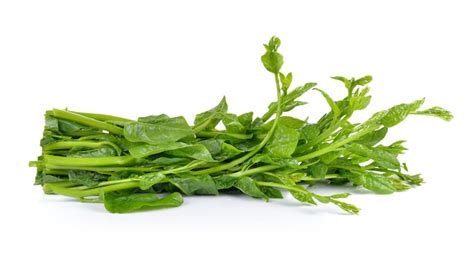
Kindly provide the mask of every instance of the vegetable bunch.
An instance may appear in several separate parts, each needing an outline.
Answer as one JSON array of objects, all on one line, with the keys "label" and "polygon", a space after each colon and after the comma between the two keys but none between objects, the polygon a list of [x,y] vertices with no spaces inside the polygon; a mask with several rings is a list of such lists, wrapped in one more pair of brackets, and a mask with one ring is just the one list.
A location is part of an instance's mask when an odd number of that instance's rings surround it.
[{"label": "vegetable bunch", "polygon": [[[276,100],[268,106],[268,110],[262,117],[254,117],[252,112],[237,115],[229,112],[225,97],[214,108],[196,115],[193,126],[189,125],[184,117],[170,117],[164,114],[141,117],[136,120],[101,114],[54,109],[46,112],[43,136],[41,141],[42,155],[29,164],[37,169],[36,184],[42,185],[46,194],[59,194],[75,198],[83,202],[101,202],[109,212],[122,213],[140,210],[176,207],[183,203],[182,195],[209,195],[237,191],[252,197],[266,200],[283,197],[282,191],[287,191],[297,200],[306,204],[331,203],[350,213],[358,213],[358,208],[341,200],[350,194],[320,195],[314,193],[307,188],[321,181],[334,185],[352,184],[380,194],[388,194],[420,185],[423,181],[420,175],[409,175],[406,165],[397,159],[406,149],[401,141],[386,145],[380,145],[390,128],[398,124],[410,115],[429,115],[450,121],[452,114],[439,106],[421,110],[424,99],[397,105],[385,110],[377,112],[365,122],[355,123],[349,120],[356,111],[365,109],[371,100],[368,84],[372,81],[371,75],[357,79],[338,76],[332,78],[342,83],[347,93],[344,99],[335,101],[312,81],[292,89],[292,73],[282,73],[283,57],[278,51],[280,39],[274,36],[265,46],[265,52],[261,59],[264,66],[274,77],[276,88]],[[331,109],[314,123],[283,114],[306,103],[299,100],[301,96],[311,90],[321,93]],[[220,122],[226,128],[220,129],[216,128]]]}]

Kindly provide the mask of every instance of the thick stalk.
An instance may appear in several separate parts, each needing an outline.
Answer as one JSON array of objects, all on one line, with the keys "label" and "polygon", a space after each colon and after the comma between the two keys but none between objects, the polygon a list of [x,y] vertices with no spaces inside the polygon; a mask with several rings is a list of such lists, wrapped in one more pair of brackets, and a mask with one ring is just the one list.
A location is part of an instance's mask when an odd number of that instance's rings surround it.
[{"label": "thick stalk", "polygon": [[43,174],[52,175],[68,175],[67,171],[66,170],[50,169],[44,169],[43,172]]},{"label": "thick stalk", "polygon": [[48,144],[43,147],[43,149],[47,151],[52,150],[70,149],[75,147],[94,148],[100,148],[105,146],[109,146],[113,148],[117,153],[120,153],[121,149],[116,145],[113,143],[106,141],[99,141],[101,142],[91,141],[78,140],[76,141],[60,141]]},{"label": "thick stalk", "polygon": [[128,171],[149,172],[153,172],[157,171],[161,169],[161,167],[111,167],[103,166],[105,167],[83,166],[66,166],[50,164],[47,163],[43,165],[43,166],[48,169],[55,170],[67,170],[71,169],[78,170],[85,170],[98,172],[98,173],[111,175],[110,171],[111,172]]},{"label": "thick stalk", "polygon": [[79,190],[72,188],[67,188],[59,186],[55,186],[54,183],[45,184],[43,189],[53,192],[53,193],[72,197],[79,198],[94,196],[97,196],[103,193],[133,188],[140,186],[138,181],[131,181],[129,182],[121,183],[107,186],[94,188],[85,190]]},{"label": "thick stalk", "polygon": [[121,128],[105,122],[101,121],[76,113],[64,110],[54,109],[52,111],[54,117],[56,117],[62,119],[73,121],[81,124],[99,129],[106,130],[110,132],[111,133],[123,136],[123,129]]},{"label": "thick stalk", "polygon": [[44,155],[44,162],[46,166],[49,164],[58,166],[69,167],[94,167],[119,165],[128,165],[133,163],[137,160],[131,156],[104,157],[92,158],[77,158],[67,157],[48,155]]},{"label": "thick stalk", "polygon": [[91,118],[101,121],[110,121],[117,122],[128,123],[135,122],[135,121],[128,119],[111,115],[101,114],[93,113],[77,112],[73,112],[77,114],[78,114]]}]

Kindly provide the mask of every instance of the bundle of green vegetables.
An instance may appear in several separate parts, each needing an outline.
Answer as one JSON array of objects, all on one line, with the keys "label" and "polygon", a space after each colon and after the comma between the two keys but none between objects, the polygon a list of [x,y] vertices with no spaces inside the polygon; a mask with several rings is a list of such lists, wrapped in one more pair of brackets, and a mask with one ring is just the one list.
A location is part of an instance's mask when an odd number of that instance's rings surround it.
[{"label": "bundle of green vegetables", "polygon": [[[439,106],[420,111],[423,99],[404,104],[400,104],[376,113],[363,123],[350,122],[351,116],[358,110],[366,109],[371,99],[368,85],[372,79],[371,75],[356,79],[337,76],[332,78],[344,84],[348,95],[344,99],[336,101],[312,82],[291,89],[292,73],[282,74],[283,57],[278,51],[280,40],[274,36],[265,47],[265,53],[261,58],[264,66],[275,78],[277,100],[268,106],[268,110],[262,117],[254,117],[252,112],[237,115],[228,112],[225,97],[214,108],[196,115],[193,127],[182,117],[170,117],[164,114],[143,117],[133,120],[108,115],[55,109],[46,112],[43,137],[41,141],[42,156],[29,164],[37,168],[36,184],[42,185],[46,194],[59,194],[75,198],[83,202],[101,202],[109,212],[122,213],[140,210],[176,207],[183,203],[182,195],[213,195],[237,191],[252,197],[266,200],[283,197],[282,191],[287,191],[297,200],[306,204],[331,203],[350,213],[358,213],[358,208],[341,200],[350,194],[320,195],[307,189],[319,181],[334,185],[352,184],[380,194],[388,194],[420,185],[423,181],[420,175],[410,175],[405,164],[401,164],[397,158],[406,150],[401,141],[386,145],[378,145],[386,135],[389,128],[398,124],[409,115],[429,115],[450,121],[452,114]],[[298,98],[310,90],[320,92],[331,109],[315,123],[284,115],[284,113],[305,104]],[[215,129],[220,122],[226,129]]]}]

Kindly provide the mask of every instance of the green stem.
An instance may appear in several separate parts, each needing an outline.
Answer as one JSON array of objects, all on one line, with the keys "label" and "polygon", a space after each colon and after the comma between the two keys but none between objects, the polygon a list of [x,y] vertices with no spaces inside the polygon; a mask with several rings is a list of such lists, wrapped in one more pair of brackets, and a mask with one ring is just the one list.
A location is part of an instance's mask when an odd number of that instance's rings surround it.
[{"label": "green stem", "polygon": [[109,146],[113,148],[117,153],[121,153],[121,150],[118,146],[111,142],[105,141],[95,142],[97,141],[86,141],[80,140],[82,141],[60,141],[48,144],[43,147],[44,150],[48,151],[53,150],[70,149],[76,147],[95,148],[99,148],[105,146]]},{"label": "green stem", "polygon": [[268,165],[264,166],[258,167],[244,171],[235,172],[227,175],[235,177],[240,177],[252,175],[265,172],[276,169],[281,168],[281,166],[275,165]]},{"label": "green stem", "polygon": [[338,174],[326,174],[324,177],[320,178],[315,178],[306,176],[299,180],[306,181],[316,181],[330,179],[338,178],[341,176]]},{"label": "green stem", "polygon": [[77,112],[73,112],[77,114],[78,114],[91,118],[101,121],[110,121],[117,122],[130,123],[135,122],[135,121],[125,118],[115,116],[111,115],[101,114],[93,113]]},{"label": "green stem", "polygon": [[64,110],[54,109],[52,110],[53,116],[58,118],[72,121],[92,127],[99,129],[106,130],[110,132],[111,133],[123,136],[123,129],[121,128],[105,122],[101,121],[76,113]]},{"label": "green stem", "polygon": [[198,167],[205,163],[206,162],[199,161],[198,162],[192,163],[189,164],[184,166],[167,170],[161,171],[161,173],[166,175],[167,174],[175,174],[180,173],[187,172],[194,168]]},{"label": "green stem", "polygon": [[43,174],[52,175],[68,175],[67,171],[66,170],[50,169],[44,169],[43,172]]},{"label": "green stem", "polygon": [[197,138],[198,137],[209,138],[213,138],[217,137],[221,135],[224,135],[238,139],[247,140],[245,139],[250,139],[254,136],[251,134],[232,133],[230,133],[219,131],[201,131],[198,133],[196,133]]},{"label": "green stem", "polygon": [[97,167],[91,166],[93,167],[85,166],[66,166],[50,164],[44,164],[43,166],[46,168],[54,170],[70,170],[68,169],[85,170],[94,171],[102,174],[106,174],[111,175],[110,172],[129,171],[151,172],[154,172],[160,169],[160,167]]},{"label": "green stem", "polygon": [[60,142],[56,142],[48,144],[43,147],[44,150],[52,150],[69,149],[75,147],[97,148],[101,148],[104,144],[102,142],[86,141],[58,141]]},{"label": "green stem", "polygon": [[60,170],[69,170],[67,169],[83,170],[94,171],[103,174],[111,174],[105,172],[133,171],[146,172],[153,172],[158,170],[161,168],[155,167],[107,167],[81,166],[66,166],[50,164],[45,164],[44,167],[49,169]]},{"label": "green stem", "polygon": [[[341,176],[338,174],[326,174],[325,176],[320,178],[316,178],[308,176],[304,176],[296,181],[295,179],[295,182],[306,181],[316,181],[330,179],[337,178]],[[263,172],[264,175],[273,176],[271,177],[279,178],[279,174],[277,174],[269,172]]]},{"label": "green stem", "polygon": [[131,156],[104,157],[92,158],[77,158],[67,157],[48,155],[44,155],[44,162],[47,164],[70,167],[97,167],[104,166],[123,165],[127,165],[131,164],[135,162],[135,158]]},{"label": "green stem", "polygon": [[211,121],[212,119],[213,121],[212,117],[211,117],[206,120],[206,121],[199,125],[195,126],[192,127],[193,131],[195,134],[199,133],[204,130]]},{"label": "green stem", "polygon": [[122,183],[106,186],[83,190],[79,190],[72,188],[66,188],[59,186],[55,186],[54,183],[45,184],[43,189],[53,192],[53,193],[72,197],[79,198],[94,196],[98,196],[102,193],[110,192],[115,191],[139,187],[139,181],[131,181],[129,182]]},{"label": "green stem", "polygon": [[103,181],[94,186],[90,187],[84,186],[78,187],[74,187],[74,189],[81,190],[86,190],[98,188],[108,186],[119,184],[140,181],[138,180],[133,178],[129,178],[127,179],[115,180],[107,181]]},{"label": "green stem", "polygon": [[262,119],[263,122],[266,122],[275,112],[274,108],[275,107],[271,108],[263,115],[261,119]]}]

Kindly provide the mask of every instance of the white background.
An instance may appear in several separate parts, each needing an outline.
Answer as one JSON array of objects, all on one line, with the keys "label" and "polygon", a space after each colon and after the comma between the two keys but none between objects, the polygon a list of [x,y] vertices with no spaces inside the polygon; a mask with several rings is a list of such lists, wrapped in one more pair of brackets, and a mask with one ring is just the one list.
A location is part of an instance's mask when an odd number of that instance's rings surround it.
[{"label": "white background", "polygon": [[[473,71],[474,67],[473,8],[465,1],[166,1],[0,1],[0,57],[1,169],[0,260],[120,260],[124,259],[177,260],[396,260],[428,259],[473,260],[472,247],[473,224],[472,119]],[[151,114],[185,115],[191,122],[195,113],[211,108],[226,94],[232,112],[241,113],[252,110],[259,114],[265,112],[266,105],[275,98],[272,76],[261,65],[262,46],[274,34],[282,39],[281,51],[285,58],[284,72],[293,71],[296,86],[312,80],[338,99],[344,94],[343,87],[328,78],[335,75],[354,76],[373,75],[372,91],[373,101],[367,112],[358,114],[355,119],[363,119],[371,113],[399,103],[426,97],[426,106],[441,105],[452,111],[456,119],[448,123],[433,118],[413,117],[390,131],[388,140],[407,139],[410,150],[403,157],[413,172],[422,172],[428,183],[411,191],[382,197],[354,189],[348,201],[362,208],[359,216],[346,215],[333,206],[301,206],[291,199],[266,203],[244,197],[229,196],[185,198],[185,203],[179,208],[135,214],[113,215],[106,212],[101,205],[83,204],[59,197],[43,195],[40,187],[33,186],[34,170],[27,167],[27,163],[39,154],[44,111],[55,107],[132,117]],[[294,111],[296,115],[316,120],[328,109],[323,100],[314,92],[304,98],[312,104]],[[315,191],[325,194],[335,190],[316,186]]]}]

